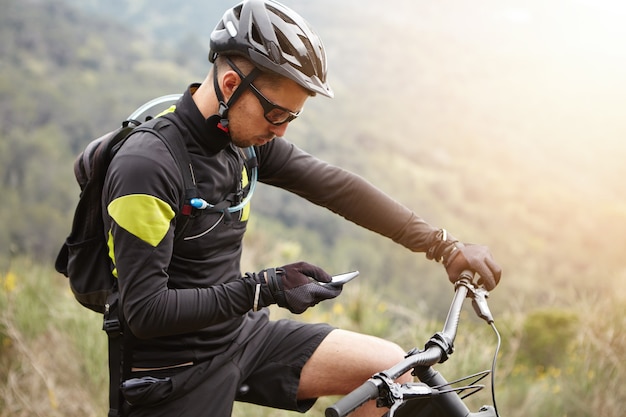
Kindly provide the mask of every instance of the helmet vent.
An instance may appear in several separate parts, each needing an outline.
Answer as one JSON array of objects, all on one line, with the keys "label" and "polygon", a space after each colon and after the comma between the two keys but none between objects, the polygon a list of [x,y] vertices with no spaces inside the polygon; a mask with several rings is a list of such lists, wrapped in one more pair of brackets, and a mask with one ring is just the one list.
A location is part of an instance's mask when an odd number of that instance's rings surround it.
[{"label": "helmet vent", "polygon": [[250,37],[253,43],[257,45],[264,45],[264,40],[255,24],[251,28],[250,33]]},{"label": "helmet vent", "polygon": [[284,22],[291,25],[297,25],[297,24],[290,16],[286,14],[282,11],[268,4],[267,6],[267,10],[270,11],[277,16]]}]

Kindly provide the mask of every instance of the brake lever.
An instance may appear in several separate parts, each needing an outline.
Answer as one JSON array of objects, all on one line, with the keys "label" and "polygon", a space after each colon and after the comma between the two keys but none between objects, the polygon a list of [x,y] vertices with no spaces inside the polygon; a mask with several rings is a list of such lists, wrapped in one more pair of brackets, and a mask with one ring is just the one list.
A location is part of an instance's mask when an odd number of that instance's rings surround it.
[{"label": "brake lever", "polygon": [[386,417],[393,417],[398,408],[405,404],[409,400],[421,398],[429,398],[436,394],[433,389],[424,383],[407,383],[399,386],[395,384],[396,388],[394,397],[390,406],[388,403],[389,410],[385,416]]},{"label": "brake lever", "polygon": [[472,305],[477,315],[484,320],[489,324],[493,323],[494,321],[493,317],[490,311],[488,304],[486,300],[489,296],[489,292],[485,289],[481,287],[476,287],[470,290],[472,297]]},{"label": "brake lever", "polygon": [[489,324],[495,322],[491,313],[486,299],[489,297],[489,293],[485,288],[481,286],[480,281],[475,284],[473,283],[474,274],[469,271],[463,271],[460,276],[460,280],[457,281],[457,285],[464,285],[468,290],[468,297],[472,297],[472,305],[477,315]]}]

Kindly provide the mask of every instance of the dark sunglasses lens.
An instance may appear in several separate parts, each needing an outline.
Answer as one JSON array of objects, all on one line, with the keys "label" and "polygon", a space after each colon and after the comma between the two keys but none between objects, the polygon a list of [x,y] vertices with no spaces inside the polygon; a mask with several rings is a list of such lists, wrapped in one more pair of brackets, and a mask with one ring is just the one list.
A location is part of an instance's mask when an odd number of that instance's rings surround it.
[{"label": "dark sunglasses lens", "polygon": [[281,125],[296,119],[301,112],[294,113],[274,103],[268,99],[252,84],[249,84],[250,88],[259,101],[264,110],[264,116],[268,122],[274,125]]},{"label": "dark sunglasses lens", "polygon": [[283,124],[292,120],[298,117],[293,115],[289,112],[278,108],[274,108],[269,111],[265,113],[265,117],[270,123],[275,124]]}]

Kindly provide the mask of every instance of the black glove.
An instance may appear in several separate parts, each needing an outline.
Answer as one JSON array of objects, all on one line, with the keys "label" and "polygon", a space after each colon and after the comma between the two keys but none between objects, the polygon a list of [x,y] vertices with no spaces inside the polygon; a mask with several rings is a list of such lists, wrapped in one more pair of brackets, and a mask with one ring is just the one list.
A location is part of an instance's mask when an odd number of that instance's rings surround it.
[{"label": "black glove", "polygon": [[281,307],[288,308],[292,313],[299,314],[303,312],[308,308],[317,304],[321,301],[339,296],[343,287],[326,286],[319,284],[331,282],[331,276],[320,268],[305,262],[299,262],[278,268],[270,268],[263,270],[256,274],[247,274],[248,278],[252,279],[257,285],[258,292],[255,291],[254,307],[264,307],[275,303]]},{"label": "black glove", "polygon": [[486,246],[461,243],[442,229],[437,235],[435,241],[432,243],[427,252],[427,257],[437,261],[441,260],[447,271],[450,281],[454,283],[458,280],[461,273],[465,270],[469,270],[479,275],[479,280],[489,292],[495,288],[499,282],[501,277],[501,269]]}]

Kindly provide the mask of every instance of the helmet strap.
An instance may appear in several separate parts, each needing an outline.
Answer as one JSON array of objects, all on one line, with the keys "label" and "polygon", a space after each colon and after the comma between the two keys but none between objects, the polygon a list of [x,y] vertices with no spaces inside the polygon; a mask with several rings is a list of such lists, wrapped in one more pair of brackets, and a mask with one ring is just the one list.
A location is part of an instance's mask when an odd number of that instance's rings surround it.
[{"label": "helmet strap", "polygon": [[223,93],[220,88],[218,80],[217,67],[216,65],[213,72],[214,76],[213,78],[214,88],[219,104],[218,114],[220,118],[220,121],[218,127],[228,133],[228,112],[231,105],[237,100],[260,73],[262,72],[256,67],[246,76],[242,73],[228,57],[225,58],[227,62],[235,72],[239,75],[241,82],[229,99],[228,102],[225,102]]}]

